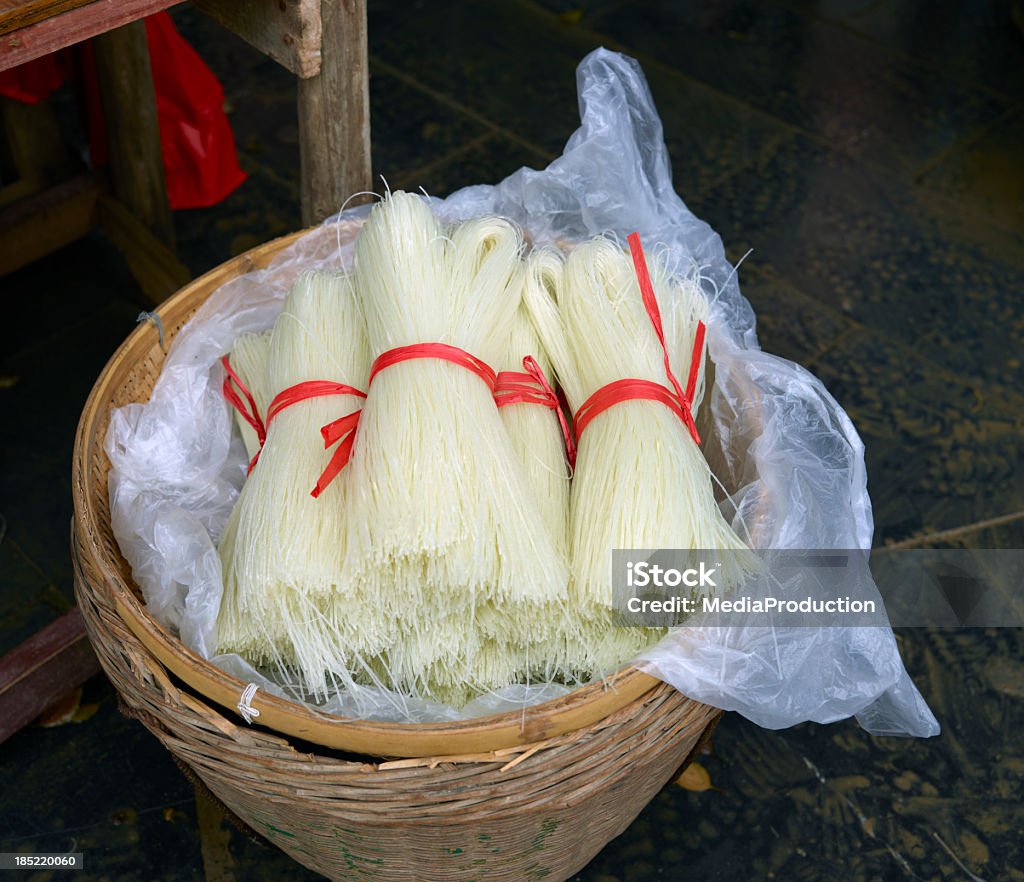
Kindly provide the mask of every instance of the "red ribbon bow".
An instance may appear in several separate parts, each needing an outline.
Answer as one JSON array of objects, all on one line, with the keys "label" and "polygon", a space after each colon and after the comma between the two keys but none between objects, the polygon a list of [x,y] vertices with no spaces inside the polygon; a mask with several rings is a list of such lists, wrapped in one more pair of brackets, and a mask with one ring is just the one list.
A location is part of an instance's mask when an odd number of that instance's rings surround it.
[{"label": "red ribbon bow", "polygon": [[561,427],[570,467],[575,469],[576,447],[567,419],[560,406],[558,398],[535,359],[528,355],[522,360],[526,372],[505,371],[498,373],[494,393],[496,405],[501,407],[517,403],[529,403],[538,404],[555,411]]},{"label": "red ribbon bow", "polygon": [[[227,373],[222,389],[225,399],[238,410],[242,417],[256,432],[259,443],[259,448],[248,466],[247,474],[251,473],[257,462],[264,446],[270,426],[277,415],[287,408],[302,401],[333,395],[352,395],[366,399],[366,393],[349,385],[330,381],[308,381],[288,387],[276,395],[268,407],[266,421],[261,418],[253,396],[230,365],[228,357],[224,356],[221,360]],[[326,449],[338,444],[327,465],[318,479],[311,493],[314,498],[318,497],[348,463],[354,441],[354,435],[361,410],[357,410],[321,427]]]},{"label": "red ribbon bow", "polygon": [[594,392],[579,408],[574,419],[574,427],[577,439],[593,419],[615,404],[630,400],[653,400],[668,406],[684,423],[694,441],[699,445],[700,439],[691,411],[705,339],[705,324],[698,321],[686,390],[684,391],[671,368],[659,309],[638,233],[633,232],[628,239],[643,302],[663,352],[665,373],[673,389],[646,379],[627,378],[605,385]]}]

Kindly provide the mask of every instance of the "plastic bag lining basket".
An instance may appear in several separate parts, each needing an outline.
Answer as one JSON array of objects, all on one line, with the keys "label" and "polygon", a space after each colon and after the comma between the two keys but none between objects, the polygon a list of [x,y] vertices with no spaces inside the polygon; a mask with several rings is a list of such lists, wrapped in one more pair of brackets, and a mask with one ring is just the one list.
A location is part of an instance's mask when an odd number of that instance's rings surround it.
[{"label": "plastic bag lining basket", "polygon": [[[153,327],[134,331],[110,360],[86,404],[76,439],[73,470],[75,513],[72,538],[76,593],[90,637],[105,671],[130,711],[241,820],[304,865],[333,879],[426,880],[564,880],[584,866],[608,841],[621,833],[662,786],[686,764],[721,713],[630,667],[619,674],[613,690],[590,687],[528,711],[457,724],[405,726],[330,719],[280,699],[264,699],[260,727],[248,727],[230,710],[243,685],[185,649],[147,615],[110,529],[107,493],[108,461],[102,447],[112,408],[147,399],[164,360]],[[159,309],[168,343],[209,294],[229,279],[267,264],[294,236],[249,251],[191,283]],[[436,757],[375,764],[296,740],[324,742],[321,732],[362,728],[372,756]],[[291,730],[274,726],[274,711],[283,708]],[[351,731],[341,741],[351,749]]]}]

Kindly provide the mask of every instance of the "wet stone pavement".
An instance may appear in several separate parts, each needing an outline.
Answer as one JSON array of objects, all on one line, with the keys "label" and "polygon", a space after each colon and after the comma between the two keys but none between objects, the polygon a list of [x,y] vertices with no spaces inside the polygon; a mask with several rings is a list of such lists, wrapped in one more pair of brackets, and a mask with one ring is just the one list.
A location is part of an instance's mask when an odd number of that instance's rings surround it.
[{"label": "wet stone pavement", "polygon": [[[757,312],[762,347],[810,367],[848,410],[866,445],[877,545],[1023,548],[1024,531],[1024,11],[1019,3],[888,0],[820,0],[646,3],[513,0],[506,3],[372,1],[369,20],[374,168],[394,188],[423,188],[436,195],[553,160],[577,124],[574,67],[587,51],[602,44],[640,59],[662,116],[679,194],[721,234],[734,260],[754,249],[740,269],[741,286]],[[1024,880],[1024,632],[1009,629],[897,632],[905,663],[943,726],[941,737],[926,741],[871,737],[852,722],[767,731],[729,714],[698,761],[708,778],[669,787],[576,878],[582,882],[661,880]],[[0,325],[0,403],[4,411],[0,508],[0,652],[6,652],[73,603],[68,548],[70,454],[76,421],[93,380],[146,304],[118,252],[97,233],[2,281],[6,317]],[[73,721],[54,728],[30,727],[0,747],[0,851],[83,851],[87,862],[75,880],[305,880],[314,874],[197,810],[193,790],[154,737],[119,713],[111,687],[100,677],[87,683]],[[222,80],[247,182],[219,207],[175,215],[180,257],[197,274],[262,241],[298,228],[298,151],[293,78],[189,7],[174,11],[179,27]],[[58,873],[24,873],[26,881],[65,878]],[[217,843],[204,869],[202,841]]]}]

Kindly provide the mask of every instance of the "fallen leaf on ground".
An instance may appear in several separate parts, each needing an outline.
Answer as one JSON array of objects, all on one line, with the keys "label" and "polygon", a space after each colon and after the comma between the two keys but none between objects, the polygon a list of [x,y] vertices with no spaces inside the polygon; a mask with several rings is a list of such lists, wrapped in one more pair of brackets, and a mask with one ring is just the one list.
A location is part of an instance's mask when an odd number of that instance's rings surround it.
[{"label": "fallen leaf on ground", "polygon": [[706,769],[698,763],[692,762],[676,780],[675,783],[687,790],[695,792],[700,792],[712,789],[712,785],[710,776]]},{"label": "fallen leaf on ground", "polygon": [[61,699],[39,717],[38,724],[43,727],[53,727],[65,724],[72,721],[79,708],[82,695],[82,689],[78,688]]}]

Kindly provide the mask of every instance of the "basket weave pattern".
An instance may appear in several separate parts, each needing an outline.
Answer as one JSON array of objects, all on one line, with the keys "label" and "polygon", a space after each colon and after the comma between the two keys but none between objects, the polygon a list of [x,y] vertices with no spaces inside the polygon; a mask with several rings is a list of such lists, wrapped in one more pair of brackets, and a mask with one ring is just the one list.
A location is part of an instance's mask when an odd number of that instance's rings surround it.
[{"label": "basket weave pattern", "polygon": [[[600,721],[534,745],[455,762],[443,758],[411,764],[368,762],[245,725],[232,711],[223,711],[174,677],[126,625],[116,601],[138,593],[110,530],[104,439],[112,408],[147,399],[164,360],[153,329],[138,329],[112,359],[86,408],[77,438],[73,479],[76,508],[72,539],[76,593],[90,638],[106,673],[131,712],[237,816],[300,863],[331,878],[423,882],[427,880],[564,880],[584,866],[608,841],[621,833],[654,795],[689,758],[720,713],[660,684]],[[274,242],[208,273],[191,297],[177,297],[160,309],[168,341],[218,284],[266,262],[281,245]],[[151,345],[140,346],[141,334],[152,336]]]}]

